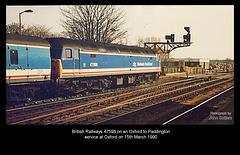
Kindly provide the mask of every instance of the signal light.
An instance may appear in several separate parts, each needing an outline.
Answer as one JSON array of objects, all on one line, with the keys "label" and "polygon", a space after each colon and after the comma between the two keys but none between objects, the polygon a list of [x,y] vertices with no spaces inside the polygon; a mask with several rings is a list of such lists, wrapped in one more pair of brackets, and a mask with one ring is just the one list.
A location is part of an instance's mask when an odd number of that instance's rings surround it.
[{"label": "signal light", "polygon": [[170,34],[172,35],[165,35],[165,39],[168,41],[171,40],[169,41],[174,42],[174,34]]},{"label": "signal light", "polygon": [[174,42],[174,34],[171,34],[171,42]]},{"label": "signal light", "polygon": [[184,28],[188,33],[185,35],[183,35],[184,42],[190,42],[191,38],[190,29],[190,27],[184,27]]},{"label": "signal light", "polygon": [[190,42],[191,38],[191,35],[189,34],[185,34],[187,35],[183,35],[184,42]]},{"label": "signal light", "polygon": [[169,35],[165,35],[165,39],[167,40],[171,40],[171,36]]}]

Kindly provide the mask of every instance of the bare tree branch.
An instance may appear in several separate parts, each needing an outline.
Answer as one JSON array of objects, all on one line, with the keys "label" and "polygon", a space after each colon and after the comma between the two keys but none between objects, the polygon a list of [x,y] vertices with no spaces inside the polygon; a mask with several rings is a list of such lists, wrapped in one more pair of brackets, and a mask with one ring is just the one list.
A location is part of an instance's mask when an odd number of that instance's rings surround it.
[{"label": "bare tree branch", "polygon": [[124,19],[125,15],[123,9],[117,9],[115,6],[111,5],[78,5],[74,6],[70,6],[66,9],[64,9],[60,8],[63,16],[64,16],[64,20],[61,21],[63,26],[67,32],[68,36],[73,39],[86,40],[88,40],[98,42],[107,42],[109,43],[115,41],[115,40],[125,38],[127,34],[127,30],[122,30],[122,27],[124,23]]}]

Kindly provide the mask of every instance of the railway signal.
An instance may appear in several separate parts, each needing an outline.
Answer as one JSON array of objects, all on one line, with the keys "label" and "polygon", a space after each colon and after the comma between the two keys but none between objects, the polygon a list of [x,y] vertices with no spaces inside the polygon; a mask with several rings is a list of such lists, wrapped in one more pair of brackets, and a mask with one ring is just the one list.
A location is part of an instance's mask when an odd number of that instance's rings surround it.
[{"label": "railway signal", "polygon": [[184,28],[188,33],[185,35],[183,35],[184,43],[190,43],[191,37],[190,31],[190,27],[184,27]]},{"label": "railway signal", "polygon": [[184,27],[184,28],[187,32],[187,34],[185,35],[183,35],[183,42],[174,42],[175,34],[167,35],[165,35],[165,40],[166,38],[167,42],[145,42],[144,45],[145,48],[150,48],[156,50],[160,53],[166,53],[168,54],[173,50],[177,48],[190,46],[192,42],[191,41],[190,27]]},{"label": "railway signal", "polygon": [[165,39],[166,39],[168,43],[169,41],[170,40],[173,44],[174,40],[174,34],[170,34],[172,35],[165,35]]},{"label": "railway signal", "polygon": [[167,35],[165,35],[166,42],[145,42],[144,45],[145,48],[150,48],[155,50],[160,54],[161,54],[162,67],[162,73],[164,76],[164,68],[166,60],[167,59],[169,58],[169,53],[175,49],[177,48],[190,46],[192,42],[191,41],[190,27],[184,27],[184,28],[187,32],[187,34],[185,35],[183,35],[183,42],[174,42],[175,34]]},{"label": "railway signal", "polygon": [[188,35],[183,35],[184,43],[189,42],[190,42],[190,34],[186,34]]},{"label": "railway signal", "polygon": [[189,35],[190,31],[190,27],[184,27],[184,28],[188,33]]}]

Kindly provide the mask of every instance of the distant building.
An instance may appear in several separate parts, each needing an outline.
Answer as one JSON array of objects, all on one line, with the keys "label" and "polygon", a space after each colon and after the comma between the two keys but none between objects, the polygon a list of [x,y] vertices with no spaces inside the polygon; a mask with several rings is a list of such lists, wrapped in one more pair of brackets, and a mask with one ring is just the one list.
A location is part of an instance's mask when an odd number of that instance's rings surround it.
[{"label": "distant building", "polygon": [[233,65],[234,64],[234,60],[228,59],[224,59],[226,60],[210,60],[210,64],[213,65],[222,64],[226,63],[227,64],[232,64]]},{"label": "distant building", "polygon": [[223,71],[226,72],[230,71],[234,71],[234,60],[228,59],[224,59],[226,60],[210,60],[210,65],[211,69],[214,69],[216,71],[221,71],[219,72]]},{"label": "distant building", "polygon": [[209,65],[210,59],[198,58],[172,58],[168,59],[168,62],[166,62],[166,66],[169,67],[175,67],[179,66],[179,67],[181,66],[186,67],[184,66],[191,67],[199,67],[204,69],[208,69],[209,67]]}]

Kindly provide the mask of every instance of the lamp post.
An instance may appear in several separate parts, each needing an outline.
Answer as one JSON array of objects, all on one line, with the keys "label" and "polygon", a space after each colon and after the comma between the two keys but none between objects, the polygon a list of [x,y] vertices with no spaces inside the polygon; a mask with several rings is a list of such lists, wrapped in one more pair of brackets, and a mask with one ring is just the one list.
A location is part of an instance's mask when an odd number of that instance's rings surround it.
[{"label": "lamp post", "polygon": [[22,34],[21,21],[21,14],[25,12],[33,12],[33,11],[29,9],[30,10],[26,10],[19,13],[19,22],[20,34]]}]

